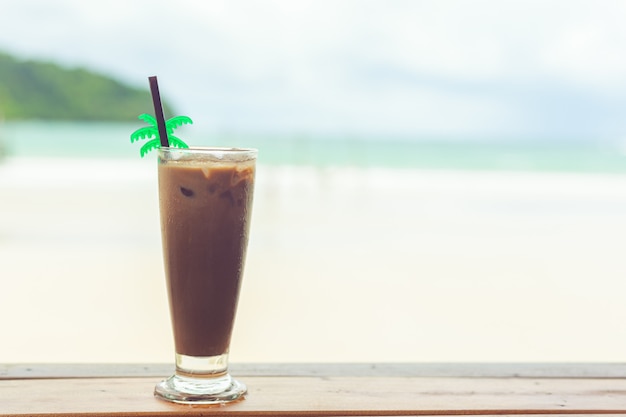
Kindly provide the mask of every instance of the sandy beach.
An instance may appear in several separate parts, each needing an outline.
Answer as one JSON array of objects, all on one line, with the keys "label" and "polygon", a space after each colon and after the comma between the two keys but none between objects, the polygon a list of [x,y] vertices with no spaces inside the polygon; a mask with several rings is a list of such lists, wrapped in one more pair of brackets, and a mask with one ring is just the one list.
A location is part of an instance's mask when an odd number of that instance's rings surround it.
[{"label": "sandy beach", "polygon": [[[231,355],[232,362],[536,361],[623,361],[626,350],[625,262],[623,252],[626,245],[626,175],[402,170],[372,169],[259,166],[251,238]],[[154,161],[14,158],[0,162],[0,256],[1,270],[0,315],[3,319],[0,362],[172,362],[173,350],[162,267]]]}]

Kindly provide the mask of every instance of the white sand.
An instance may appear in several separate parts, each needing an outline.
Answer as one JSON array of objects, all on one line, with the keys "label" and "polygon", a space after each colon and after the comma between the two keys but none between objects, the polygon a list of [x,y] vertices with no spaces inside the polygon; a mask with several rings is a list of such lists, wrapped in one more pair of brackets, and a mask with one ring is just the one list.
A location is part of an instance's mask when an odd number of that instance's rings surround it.
[{"label": "white sand", "polygon": [[[236,362],[431,361],[623,361],[626,356],[626,260],[626,176],[331,169],[259,167],[250,247],[231,357]],[[0,163],[0,315],[1,319],[0,362],[171,362],[173,353],[161,259],[154,161],[77,161],[17,159]]]}]

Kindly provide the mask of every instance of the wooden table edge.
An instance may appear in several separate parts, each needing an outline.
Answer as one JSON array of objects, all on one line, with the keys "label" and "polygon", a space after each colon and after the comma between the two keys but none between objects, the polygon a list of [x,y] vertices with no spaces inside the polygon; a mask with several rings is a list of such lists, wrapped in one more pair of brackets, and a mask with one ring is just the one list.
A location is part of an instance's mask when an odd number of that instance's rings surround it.
[{"label": "wooden table edge", "polygon": [[[317,376],[325,377],[340,376],[362,376],[371,377],[382,376],[405,377],[514,378],[626,378],[626,363],[612,363],[606,362],[584,363],[453,363],[390,363],[234,363],[229,366],[231,374],[245,376]],[[159,377],[173,373],[174,365],[164,363],[61,363],[8,363],[0,365],[0,380],[13,379],[133,377]]]}]

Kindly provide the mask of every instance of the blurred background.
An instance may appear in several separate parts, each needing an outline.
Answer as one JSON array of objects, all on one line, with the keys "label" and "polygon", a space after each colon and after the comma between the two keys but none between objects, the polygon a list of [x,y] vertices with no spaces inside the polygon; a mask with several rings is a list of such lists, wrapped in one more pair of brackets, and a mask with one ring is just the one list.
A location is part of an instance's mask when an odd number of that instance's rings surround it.
[{"label": "blurred background", "polygon": [[168,117],[185,114],[195,120],[176,134],[192,145],[249,146],[260,148],[251,240],[230,358],[236,362],[623,361],[626,350],[625,282],[626,201],[626,3],[619,1],[381,1],[155,1],[3,0],[0,21],[0,362],[173,362],[173,350],[162,266],[154,152],[140,159],[138,143],[130,144],[130,133],[144,125],[136,116],[153,111],[146,77],[157,74]]}]

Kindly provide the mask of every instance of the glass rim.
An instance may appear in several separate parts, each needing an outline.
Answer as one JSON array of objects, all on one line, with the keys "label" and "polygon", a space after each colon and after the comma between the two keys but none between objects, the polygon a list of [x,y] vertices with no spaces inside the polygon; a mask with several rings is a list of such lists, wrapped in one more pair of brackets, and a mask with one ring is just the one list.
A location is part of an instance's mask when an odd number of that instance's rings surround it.
[{"label": "glass rim", "polygon": [[259,151],[255,148],[225,147],[213,147],[195,146],[191,146],[187,148],[169,147],[161,147],[157,150],[160,152],[169,153],[205,153],[209,154],[213,153],[234,154],[243,154],[247,153],[256,155]]},{"label": "glass rim", "polygon": [[256,161],[258,154],[258,150],[253,148],[217,147],[203,147],[198,147],[181,148],[173,147],[160,147],[158,150],[158,159],[160,163],[188,163],[192,162],[203,163],[243,163],[247,161]]}]

